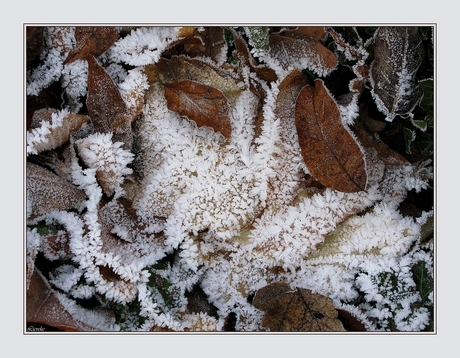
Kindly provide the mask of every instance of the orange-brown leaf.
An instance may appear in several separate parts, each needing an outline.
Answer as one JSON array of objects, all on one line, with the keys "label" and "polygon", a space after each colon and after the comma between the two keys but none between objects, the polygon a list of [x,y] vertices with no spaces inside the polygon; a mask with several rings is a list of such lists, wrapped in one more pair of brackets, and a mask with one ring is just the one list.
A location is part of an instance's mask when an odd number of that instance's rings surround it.
[{"label": "orange-brown leaf", "polygon": [[93,123],[95,132],[106,133],[110,131],[115,131],[121,126],[126,124],[126,120],[120,121],[120,118],[127,118],[127,107],[122,97],[118,88],[110,76],[102,66],[97,61],[92,55],[87,56],[88,64],[88,94],[86,103],[88,108],[88,111]]},{"label": "orange-brown leaf", "polygon": [[295,109],[295,119],[299,142],[304,160],[311,174],[324,185],[336,190],[346,192],[355,192],[364,190],[367,180],[364,157],[360,147],[347,129],[343,126],[338,106],[325,87],[322,80],[315,80],[315,87],[307,85],[302,90],[297,99]]},{"label": "orange-brown leaf", "polygon": [[231,126],[230,124],[228,100],[221,91],[215,88],[192,81],[186,80],[185,81],[177,82],[165,85],[165,95],[169,109],[178,112],[181,116],[185,116],[196,123],[198,127],[210,127],[215,131],[220,133],[227,138],[231,138]]},{"label": "orange-brown leaf", "polygon": [[76,47],[70,51],[64,63],[65,64],[71,63],[78,59],[84,59],[90,54],[97,57],[107,50],[119,37],[118,31],[113,27],[99,27],[83,26],[81,27],[77,27],[75,31],[75,36],[77,43]]}]

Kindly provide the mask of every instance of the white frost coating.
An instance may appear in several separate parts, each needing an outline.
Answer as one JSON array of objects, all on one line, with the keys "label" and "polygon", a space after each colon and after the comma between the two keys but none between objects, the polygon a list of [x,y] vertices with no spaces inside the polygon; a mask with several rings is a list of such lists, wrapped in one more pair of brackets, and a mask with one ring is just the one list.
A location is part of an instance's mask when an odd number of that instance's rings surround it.
[{"label": "white frost coating", "polygon": [[357,93],[353,93],[353,96],[349,103],[345,105],[338,103],[338,107],[341,115],[342,123],[347,126],[351,126],[354,124],[354,120],[359,117],[359,108],[358,104],[359,94]]},{"label": "white frost coating", "polygon": [[34,128],[27,132],[26,140],[27,144],[27,155],[32,154],[37,154],[41,151],[44,144],[48,143],[47,135],[51,133],[51,130],[55,129],[63,125],[63,120],[70,112],[66,109],[65,109],[52,114],[51,122],[46,121],[42,121],[40,127]]},{"label": "white frost coating", "polygon": [[60,266],[50,273],[50,278],[49,282],[58,288],[64,291],[64,292],[68,292],[77,284],[83,273],[81,269],[71,265],[66,264],[61,266]]},{"label": "white frost coating", "polygon": [[130,70],[126,76],[123,80],[118,86],[121,95],[127,106],[128,110],[135,110],[143,104],[144,93],[149,87],[148,79],[144,72],[142,68],[136,68],[131,70]]},{"label": "white frost coating", "polygon": [[58,299],[61,304],[65,309],[72,317],[74,319],[90,327],[95,331],[119,331],[119,326],[115,322],[115,318],[109,315],[108,311],[104,311],[92,310],[86,309],[80,306],[63,294],[55,291],[55,295]]},{"label": "white frost coating", "polygon": [[112,142],[112,133],[95,133],[76,141],[79,151],[80,156],[87,166],[92,169],[95,169],[98,174],[103,177],[105,187],[120,194],[122,190],[120,186],[124,180],[124,177],[132,173],[132,169],[127,167],[134,159],[134,155],[130,152],[122,148],[123,142]]},{"label": "white frost coating", "polygon": [[78,59],[68,64],[64,65],[62,72],[61,81],[61,85],[64,90],[66,95],[68,99],[69,107],[69,111],[72,113],[78,113],[83,106],[82,99],[87,93],[87,81],[88,65],[86,60]]},{"label": "white frost coating", "polygon": [[166,49],[169,44],[176,40],[180,27],[153,27],[147,28],[144,27],[131,31],[131,34],[115,42],[112,47],[108,50],[108,55],[111,60],[115,62],[124,62],[127,64],[134,66],[141,66],[156,63],[159,59],[164,49]]},{"label": "white frost coating", "polygon": [[46,27],[44,31],[45,45],[45,49],[42,55],[43,59],[43,64],[28,74],[27,81],[27,95],[33,95],[37,96],[42,90],[60,78],[63,67],[63,63],[69,51],[73,48],[75,27]]},{"label": "white frost coating", "polygon": [[250,129],[243,129],[242,123],[249,121],[248,111],[252,111],[254,96],[247,93],[239,100],[248,108],[233,112],[232,125],[235,129],[235,137],[228,146],[224,146],[222,136],[206,128],[197,128],[194,123],[180,118],[177,114],[168,110],[162,91],[158,89],[150,92],[149,103],[141,125],[140,134],[144,144],[149,150],[145,158],[145,170],[148,174],[142,183],[143,193],[139,201],[135,202],[138,214],[146,220],[153,216],[168,217],[165,231],[169,244],[175,247],[191,233],[195,234],[205,229],[210,229],[221,239],[226,240],[237,234],[244,225],[252,220],[260,208],[259,192],[264,171],[257,165],[249,166],[255,157],[250,140],[252,134]]}]

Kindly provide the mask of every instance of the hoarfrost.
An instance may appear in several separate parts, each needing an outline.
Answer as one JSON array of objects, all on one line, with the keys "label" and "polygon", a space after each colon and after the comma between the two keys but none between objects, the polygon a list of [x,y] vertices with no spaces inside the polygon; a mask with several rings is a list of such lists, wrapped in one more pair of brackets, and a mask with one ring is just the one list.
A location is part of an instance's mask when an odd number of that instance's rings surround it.
[{"label": "hoarfrost", "polygon": [[162,52],[171,43],[176,40],[180,27],[142,27],[133,31],[127,36],[115,42],[112,47],[108,50],[108,55],[113,62],[122,62],[134,66],[141,66],[156,63],[159,59]]}]

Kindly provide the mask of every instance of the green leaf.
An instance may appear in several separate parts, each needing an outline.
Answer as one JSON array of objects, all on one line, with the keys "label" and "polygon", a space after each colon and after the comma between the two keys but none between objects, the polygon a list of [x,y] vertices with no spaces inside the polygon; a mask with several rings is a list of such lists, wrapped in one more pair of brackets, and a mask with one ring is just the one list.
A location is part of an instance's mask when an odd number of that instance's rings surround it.
[{"label": "green leaf", "polygon": [[269,39],[268,32],[269,28],[264,26],[253,26],[247,28],[248,34],[250,36],[251,42],[250,44],[254,46],[256,48],[263,51],[267,52],[269,49]]},{"label": "green leaf", "polygon": [[424,304],[430,302],[428,298],[431,292],[433,292],[433,281],[432,277],[428,274],[428,270],[427,270],[425,261],[420,261],[412,267],[413,278],[421,297],[421,302]]},{"label": "green leaf", "polygon": [[416,137],[416,135],[415,131],[408,129],[410,128],[404,127],[403,126],[403,131],[404,135],[406,152],[407,154],[411,154],[411,145],[414,141]]},{"label": "green leaf", "polygon": [[428,125],[426,121],[422,120],[415,120],[411,119],[412,124],[417,128],[424,132],[425,132],[428,127]]},{"label": "green leaf", "polygon": [[419,85],[422,89],[423,91],[423,95],[420,102],[420,107],[427,113],[428,117],[428,123],[431,127],[433,125],[434,111],[434,96],[433,83],[433,79],[427,79],[425,80],[419,81]]},{"label": "green leaf", "polygon": [[416,142],[416,144],[422,156],[427,156],[433,153],[433,139],[431,135],[426,133],[421,132],[423,133],[419,133],[418,138]]}]

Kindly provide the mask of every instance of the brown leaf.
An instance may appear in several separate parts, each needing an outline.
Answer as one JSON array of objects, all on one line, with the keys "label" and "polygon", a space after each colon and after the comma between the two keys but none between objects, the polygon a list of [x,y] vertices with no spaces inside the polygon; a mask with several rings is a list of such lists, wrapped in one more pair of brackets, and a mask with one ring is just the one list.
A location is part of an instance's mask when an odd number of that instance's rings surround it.
[{"label": "brown leaf", "polygon": [[302,36],[314,39],[314,40],[318,41],[322,40],[325,36],[326,32],[324,26],[300,26],[295,29],[287,31],[285,32],[292,34],[290,35],[291,37],[298,36]]},{"label": "brown leaf", "polygon": [[[79,128],[84,124],[90,121],[86,115],[69,113],[65,116],[60,124],[61,125],[50,127],[47,125],[48,134],[42,136],[42,141],[34,143],[30,143],[30,148],[27,149],[37,153],[38,153],[56,148],[67,142],[70,137],[70,133]],[[44,121],[50,124],[52,123],[52,114],[58,114],[59,110],[48,108],[44,109],[41,109],[34,112],[31,123],[31,128],[28,132],[28,135],[34,135],[34,129],[41,126],[41,122]]]},{"label": "brown leaf", "polygon": [[338,313],[329,297],[314,293],[308,290],[298,288],[292,289],[288,284],[280,282],[276,282],[262,288],[257,291],[252,304],[258,309],[265,312],[262,322],[263,326],[268,328],[272,331],[291,332],[329,332],[346,331],[338,318]]},{"label": "brown leaf", "polygon": [[127,111],[126,105],[120,93],[118,88],[104,68],[100,65],[94,57],[90,55],[87,59],[88,61],[88,88],[87,105],[89,114],[93,122],[95,132],[107,133],[112,130],[112,123],[117,121],[117,118],[125,114]]},{"label": "brown leaf", "polygon": [[76,47],[70,51],[64,63],[65,64],[71,63],[78,59],[85,59],[88,55],[92,55],[96,57],[100,55],[104,52],[118,39],[119,35],[118,31],[113,27],[100,27],[82,26],[75,29],[75,36],[77,43]]},{"label": "brown leaf", "polygon": [[178,112],[180,115],[185,116],[196,123],[198,127],[210,127],[215,131],[220,133],[227,138],[231,138],[231,130],[230,119],[228,114],[229,108],[227,99],[221,91],[215,88],[192,81],[187,80],[165,85],[165,95],[169,109]]},{"label": "brown leaf", "polygon": [[27,162],[26,166],[27,184],[26,182],[27,194],[27,205],[31,215],[36,216],[47,214],[55,210],[67,210],[74,207],[86,198],[85,193],[70,183],[66,181],[50,171],[35,164]]},{"label": "brown leaf", "polygon": [[129,113],[126,104],[123,99],[118,88],[110,76],[91,54],[87,57],[88,63],[88,94],[86,103],[88,108],[88,111],[93,123],[95,132],[105,133],[114,131],[113,142],[119,141],[125,143],[125,149],[131,149],[132,136],[131,123],[133,118]]},{"label": "brown leaf", "polygon": [[347,129],[343,126],[338,106],[325,87],[323,81],[316,79],[314,87],[308,85],[304,87],[297,98],[295,110],[295,119],[298,136],[303,158],[312,176],[324,185],[336,190],[346,192],[353,192],[364,190],[367,180],[364,158],[361,148]]},{"label": "brown leaf", "polygon": [[239,78],[231,72],[209,64],[200,60],[179,56],[181,57],[173,57],[169,60],[162,58],[154,65],[149,65],[145,67],[145,72],[149,79],[150,83],[159,82],[163,84],[170,84],[175,82],[179,82],[187,80],[198,82],[204,85],[213,87],[219,90],[228,98],[233,98],[238,96],[243,91],[238,86]]},{"label": "brown leaf", "polygon": [[271,56],[278,60],[281,66],[286,69],[290,66],[294,66],[300,68],[306,67],[321,76],[329,74],[337,66],[337,59],[334,53],[313,37],[308,37],[301,34],[296,34],[292,38],[290,33],[284,34],[271,33],[269,37],[269,52]]},{"label": "brown leaf", "polygon": [[[29,323],[38,323],[53,327],[63,331],[100,331],[101,329],[85,322],[75,316],[75,312],[70,312],[68,308],[63,304],[55,292],[50,286],[46,279],[37,268],[35,268],[26,297],[26,321]],[[109,311],[104,311],[100,318],[109,321],[113,319]],[[75,305],[75,308],[81,312],[87,312],[87,310]]]},{"label": "brown leaf", "polygon": [[370,78],[372,86],[372,92],[378,108],[386,117],[386,121],[392,121],[396,115],[405,115],[411,112],[420,100],[423,94],[423,92],[419,86],[416,77],[417,71],[423,60],[424,51],[421,37],[418,33],[418,27],[381,27],[376,32],[375,37],[374,54],[375,58],[371,66],[370,73]]}]

